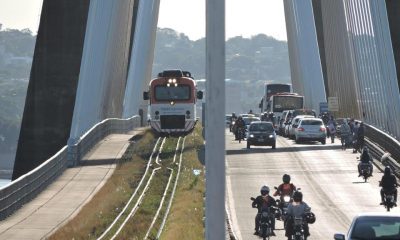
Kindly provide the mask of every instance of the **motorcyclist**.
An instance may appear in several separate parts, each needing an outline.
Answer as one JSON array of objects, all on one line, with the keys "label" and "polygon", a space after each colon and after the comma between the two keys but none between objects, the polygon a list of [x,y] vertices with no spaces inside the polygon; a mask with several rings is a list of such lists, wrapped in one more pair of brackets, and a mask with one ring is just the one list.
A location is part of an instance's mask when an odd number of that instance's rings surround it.
[{"label": "motorcyclist", "polygon": [[[301,192],[297,191],[293,193],[293,202],[289,204],[287,212],[287,221],[285,227],[285,236],[290,240],[292,235],[293,235],[293,230],[294,218],[301,218],[305,219],[307,214],[311,213],[311,209],[308,205],[307,203],[303,202],[303,195]],[[304,223],[304,233],[305,237],[304,239],[306,240],[308,236],[310,236],[308,224],[305,220]]]},{"label": "motorcyclist", "polygon": [[268,113],[266,112],[264,113],[263,113],[261,117],[261,121],[268,121],[269,120],[268,117]]},{"label": "motorcyclist", "polygon": [[322,119],[325,125],[327,125],[329,120],[329,117],[327,112],[324,112],[322,115]]},{"label": "motorcyclist", "polygon": [[243,128],[244,130],[245,124],[245,123],[242,117],[243,116],[239,116],[237,120],[235,122],[235,139],[238,140],[239,138],[239,134],[238,136],[239,130],[239,128]]},{"label": "motorcyclist", "polygon": [[394,200],[395,204],[393,205],[397,206],[397,191],[396,187],[398,186],[397,184],[396,177],[392,174],[391,169],[389,166],[386,166],[384,171],[384,175],[383,175],[381,180],[379,186],[383,187],[382,188],[380,192],[381,196],[381,201],[380,205],[384,205],[384,194],[387,193],[393,193],[394,195]]},{"label": "motorcyclist", "polygon": [[[262,210],[265,209],[269,209],[273,206],[276,207],[276,202],[274,198],[270,196],[269,195],[270,190],[268,186],[264,185],[265,186],[262,186],[260,191],[261,195],[257,196],[257,198],[252,202],[252,206],[253,208],[257,208],[258,210],[257,214],[255,218],[255,231],[254,235],[259,235],[259,223],[261,215]],[[271,229],[272,229],[271,236],[275,236],[274,230],[275,228],[275,219],[272,215],[270,219],[272,224]]]},{"label": "motorcyclist", "polygon": [[229,126],[231,133],[232,131],[232,129],[234,124],[237,119],[237,117],[234,111],[231,116],[231,120]]},{"label": "motorcyclist", "polygon": [[346,143],[350,140],[348,140],[350,136],[351,132],[351,130],[349,124],[348,125],[346,118],[343,123],[340,127],[340,136],[341,140],[342,150],[344,150],[346,146]]},{"label": "motorcyclist", "polygon": [[360,164],[359,162],[358,167],[359,177],[363,176],[362,175],[361,170],[362,169],[362,165],[368,165],[370,167],[371,171],[370,176],[372,176],[373,171],[372,158],[369,153],[369,150],[367,146],[364,146],[362,152],[362,153],[360,157]]},{"label": "motorcyclist", "polygon": [[281,196],[288,195],[292,197],[294,192],[296,189],[295,185],[291,183],[290,182],[291,178],[290,175],[286,174],[284,174],[282,178],[283,183],[279,185],[277,189],[273,195],[274,196]]},{"label": "motorcyclist", "polygon": [[359,127],[358,122],[356,122],[354,123],[353,132],[353,153],[356,153],[358,150],[359,149],[358,136]]},{"label": "motorcyclist", "polygon": [[336,131],[336,121],[335,121],[333,116],[331,116],[329,122],[328,120],[327,126],[329,131],[329,135],[331,139],[331,143],[335,143],[334,142]]},{"label": "motorcyclist", "polygon": [[234,121],[238,118],[237,117],[235,113],[234,111],[231,116],[232,121]]},{"label": "motorcyclist", "polygon": [[360,149],[364,146],[364,139],[365,133],[364,124],[365,123],[361,122],[358,129],[357,139],[358,145]]}]

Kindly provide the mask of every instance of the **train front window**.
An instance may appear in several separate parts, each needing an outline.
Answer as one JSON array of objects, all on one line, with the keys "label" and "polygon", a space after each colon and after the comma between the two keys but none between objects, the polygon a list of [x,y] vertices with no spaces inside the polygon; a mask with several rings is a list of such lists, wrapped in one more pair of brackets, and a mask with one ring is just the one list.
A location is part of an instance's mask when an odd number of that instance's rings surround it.
[{"label": "train front window", "polygon": [[164,85],[162,86],[156,86],[155,89],[155,99],[158,101],[173,101],[186,100],[190,100],[190,86],[186,85],[170,86]]}]

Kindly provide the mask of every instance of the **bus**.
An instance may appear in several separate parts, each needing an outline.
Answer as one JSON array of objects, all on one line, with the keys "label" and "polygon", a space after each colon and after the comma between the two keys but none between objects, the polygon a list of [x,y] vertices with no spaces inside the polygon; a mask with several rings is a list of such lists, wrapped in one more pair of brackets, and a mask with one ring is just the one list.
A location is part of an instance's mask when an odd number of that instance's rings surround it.
[{"label": "bus", "polygon": [[259,107],[260,107],[262,113],[265,112],[266,112],[267,104],[271,96],[278,93],[293,93],[292,85],[291,84],[281,83],[266,83],[264,87],[264,93]]},{"label": "bus", "polygon": [[196,84],[190,72],[178,70],[166,70],[161,73],[159,73],[157,78],[151,80],[149,86],[149,91],[143,93],[143,100],[149,100],[148,111],[149,118],[148,120],[153,130],[160,134],[168,134],[183,135],[190,132],[194,127],[197,121],[196,110],[196,103],[197,99],[202,99],[203,95],[203,91],[197,91]]},{"label": "bus", "polygon": [[266,112],[273,112],[274,114],[277,118],[281,117],[283,111],[287,110],[302,109],[303,109],[304,103],[304,96],[299,95],[296,93],[279,93],[272,95],[269,99],[269,100],[266,105]]}]

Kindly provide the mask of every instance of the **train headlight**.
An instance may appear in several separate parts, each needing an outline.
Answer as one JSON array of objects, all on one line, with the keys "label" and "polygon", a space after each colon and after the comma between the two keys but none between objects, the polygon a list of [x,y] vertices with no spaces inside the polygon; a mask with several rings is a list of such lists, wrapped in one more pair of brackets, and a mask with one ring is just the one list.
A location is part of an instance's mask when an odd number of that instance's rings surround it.
[{"label": "train headlight", "polygon": [[172,83],[176,83],[176,79],[172,79]]},{"label": "train headlight", "polygon": [[176,103],[173,101],[171,101],[170,104],[173,105]]},{"label": "train headlight", "polygon": [[170,83],[167,83],[167,87],[170,87]]},{"label": "train headlight", "polygon": [[172,79],[168,79],[168,83],[172,83],[174,81]]},{"label": "train headlight", "polygon": [[173,85],[176,87],[179,85],[176,83]]}]

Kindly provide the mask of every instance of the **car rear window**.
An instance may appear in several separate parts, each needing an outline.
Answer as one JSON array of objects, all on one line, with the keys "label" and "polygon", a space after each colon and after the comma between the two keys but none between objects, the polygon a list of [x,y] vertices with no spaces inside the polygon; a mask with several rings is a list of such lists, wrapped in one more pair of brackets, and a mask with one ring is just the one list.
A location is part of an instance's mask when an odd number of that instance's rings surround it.
[{"label": "car rear window", "polygon": [[322,125],[322,121],[316,120],[303,120],[301,124],[302,125]]},{"label": "car rear window", "polygon": [[272,124],[265,123],[262,123],[258,124],[254,124],[250,125],[250,131],[273,131],[273,129]]}]

